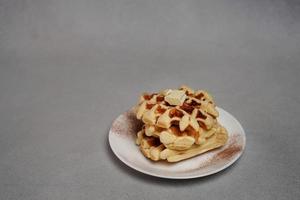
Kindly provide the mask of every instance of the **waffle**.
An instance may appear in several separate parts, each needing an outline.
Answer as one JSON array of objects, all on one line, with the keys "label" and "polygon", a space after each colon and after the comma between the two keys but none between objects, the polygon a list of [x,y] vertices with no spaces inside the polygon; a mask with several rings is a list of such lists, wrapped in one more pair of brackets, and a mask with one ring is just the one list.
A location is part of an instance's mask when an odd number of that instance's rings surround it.
[{"label": "waffle", "polygon": [[220,131],[207,138],[203,144],[199,145],[194,144],[190,148],[183,150],[177,150],[171,149],[167,147],[162,143],[158,137],[150,136],[150,137],[145,135],[145,127],[139,132],[136,140],[136,144],[139,145],[140,149],[144,156],[154,161],[165,160],[169,162],[176,162],[190,158],[201,154],[224,145],[228,138],[227,130],[223,127],[220,128]]},{"label": "waffle", "polygon": [[136,145],[137,143],[140,147],[140,149],[144,156],[154,161],[157,161],[161,159],[160,156],[161,152],[165,149],[166,149],[164,145],[160,143],[160,142],[159,138],[155,137],[149,137],[144,134],[145,132],[143,128],[142,130],[138,132],[138,135],[136,141]]},{"label": "waffle", "polygon": [[[164,90],[158,93],[148,94],[146,93],[141,96],[135,110],[137,119],[142,120],[144,124],[143,129],[137,133],[137,142],[143,154],[148,158],[155,161],[160,160],[166,160],[170,162],[175,162],[195,156],[205,152],[209,150],[217,148],[225,144],[227,140],[227,130],[219,124],[217,120],[219,114],[216,108],[214,100],[209,93],[203,90],[195,91],[185,85],[176,90]],[[223,138],[222,140],[217,138]]]}]

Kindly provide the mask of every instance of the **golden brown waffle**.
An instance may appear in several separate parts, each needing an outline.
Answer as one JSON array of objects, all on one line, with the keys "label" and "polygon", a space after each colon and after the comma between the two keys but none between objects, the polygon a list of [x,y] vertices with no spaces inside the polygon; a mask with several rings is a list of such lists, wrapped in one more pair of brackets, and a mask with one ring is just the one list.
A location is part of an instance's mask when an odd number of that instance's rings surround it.
[{"label": "golden brown waffle", "polygon": [[139,132],[137,137],[136,142],[140,147],[140,149],[144,156],[154,161],[163,160],[170,162],[176,162],[190,158],[201,154],[216,148],[223,146],[226,142],[228,138],[227,132],[225,128],[221,127],[219,131],[207,138],[205,142],[200,145],[193,144],[190,148],[183,150],[177,150],[171,149],[167,147],[161,143],[158,137],[150,136],[150,137],[145,135],[145,130],[144,128]]},{"label": "golden brown waffle", "polygon": [[[144,123],[149,124],[156,125],[163,128],[169,128],[173,124],[179,123],[181,132],[190,125],[196,130],[198,131],[199,125],[209,129],[213,123],[214,119],[219,115],[217,110],[215,108],[215,104],[211,96],[206,92],[202,90],[197,91],[193,93],[187,91],[192,91],[186,87],[182,87],[177,91],[181,91],[185,92],[185,98],[182,104],[178,105],[170,105],[166,99],[172,91],[168,90],[163,91],[159,93],[149,94],[145,94],[140,97],[139,104],[137,108],[137,118],[142,119]],[[195,122],[198,120],[199,124]]]},{"label": "golden brown waffle", "polygon": [[[216,121],[219,114],[215,107],[214,99],[205,91],[201,90],[195,91],[185,85],[176,90],[165,90],[158,93],[148,94],[143,94],[140,98],[138,106],[136,108],[136,117],[144,122],[144,127],[138,134],[137,144],[140,145],[141,150],[145,156],[153,160],[157,160],[157,151],[157,147],[160,151],[169,152],[173,152],[181,151],[180,155],[186,154],[183,152],[188,150],[187,155],[191,154],[192,149],[199,149],[201,146],[206,145],[217,135],[221,133],[227,135],[226,130]],[[147,141],[158,141],[157,146],[149,145],[147,147]],[[150,149],[154,149],[155,147],[156,156],[153,156]],[[218,145],[210,145],[210,147],[217,148]],[[225,144],[227,138],[223,143]],[[208,148],[204,148],[205,151]],[[168,161],[173,159],[167,159]]]},{"label": "golden brown waffle", "polygon": [[161,144],[159,138],[155,137],[149,137],[144,134],[145,133],[144,128],[142,130],[138,132],[136,142],[136,144],[140,146],[140,149],[144,156],[152,160],[156,161],[160,160],[160,152],[165,148],[163,144]]}]

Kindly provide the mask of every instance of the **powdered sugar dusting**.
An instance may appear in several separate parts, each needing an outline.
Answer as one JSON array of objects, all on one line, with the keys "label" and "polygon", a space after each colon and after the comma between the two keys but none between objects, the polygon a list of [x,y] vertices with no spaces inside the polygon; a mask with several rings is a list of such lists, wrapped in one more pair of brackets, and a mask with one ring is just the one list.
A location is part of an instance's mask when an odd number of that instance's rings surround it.
[{"label": "powdered sugar dusting", "polygon": [[113,123],[110,132],[110,144],[116,155],[126,164],[136,169],[145,173],[161,177],[176,178],[199,177],[214,173],[229,166],[231,164],[238,159],[245,147],[245,137],[243,129],[236,124],[234,118],[223,110],[220,113],[221,123],[228,129],[228,140],[225,145],[189,159],[176,163],[169,163],[165,161],[153,162],[142,155],[138,147],[134,143],[137,132],[142,129],[143,123],[139,120],[137,120],[133,110],[129,110],[129,111],[119,116]]},{"label": "powdered sugar dusting", "polygon": [[202,154],[198,156],[198,160],[197,165],[192,166],[187,170],[183,172],[190,172],[205,168],[220,163],[226,163],[231,161],[231,159],[241,152],[243,149],[241,141],[242,139],[240,134],[232,134],[231,136],[230,134],[227,143],[222,147],[210,151]]},{"label": "powdered sugar dusting", "polygon": [[111,130],[114,134],[117,134],[121,136],[132,136],[136,134],[142,127],[142,123],[140,120],[136,119],[134,112],[131,110],[130,110],[125,113],[121,115],[114,121],[112,125]]}]

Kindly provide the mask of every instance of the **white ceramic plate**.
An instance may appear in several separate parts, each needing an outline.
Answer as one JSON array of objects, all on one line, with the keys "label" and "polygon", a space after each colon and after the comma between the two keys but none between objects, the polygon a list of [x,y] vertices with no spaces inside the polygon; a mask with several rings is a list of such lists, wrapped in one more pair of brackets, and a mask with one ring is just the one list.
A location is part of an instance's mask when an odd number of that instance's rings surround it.
[{"label": "white ceramic plate", "polygon": [[168,163],[165,161],[154,162],[144,157],[135,143],[136,132],[140,130],[142,125],[141,122],[136,119],[135,116],[131,110],[119,116],[113,123],[109,133],[109,143],[112,150],[117,157],[128,166],[136,170],[149,175],[165,178],[176,179],[186,179],[206,176],[212,174],[216,173],[228,167],[236,161],[240,157],[244,150],[246,142],[244,130],[240,124],[231,114],[220,108],[217,108],[220,114],[218,121],[228,130],[229,138],[225,146],[222,147],[192,158],[176,163]]}]

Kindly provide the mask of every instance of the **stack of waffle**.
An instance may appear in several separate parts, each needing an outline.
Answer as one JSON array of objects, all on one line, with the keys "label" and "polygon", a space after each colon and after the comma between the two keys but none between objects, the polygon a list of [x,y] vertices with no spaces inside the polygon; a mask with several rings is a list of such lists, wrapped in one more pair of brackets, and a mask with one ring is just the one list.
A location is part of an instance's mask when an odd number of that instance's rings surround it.
[{"label": "stack of waffle", "polygon": [[168,89],[158,93],[148,94],[143,94],[140,98],[138,105],[135,110],[137,119],[142,120],[144,124],[141,130],[137,134],[136,142],[144,156],[154,161],[163,160],[170,162],[176,162],[196,156],[208,151],[221,147],[226,143],[228,136],[226,129],[219,124],[217,120],[219,114],[216,108],[213,98],[205,91],[201,90],[195,91],[186,86],[183,86],[175,90]]}]

